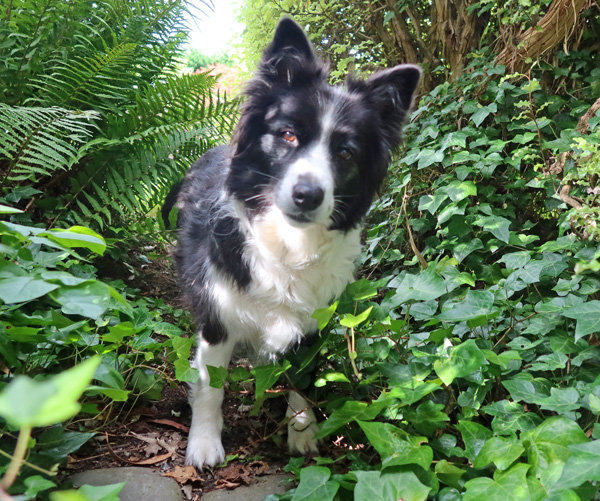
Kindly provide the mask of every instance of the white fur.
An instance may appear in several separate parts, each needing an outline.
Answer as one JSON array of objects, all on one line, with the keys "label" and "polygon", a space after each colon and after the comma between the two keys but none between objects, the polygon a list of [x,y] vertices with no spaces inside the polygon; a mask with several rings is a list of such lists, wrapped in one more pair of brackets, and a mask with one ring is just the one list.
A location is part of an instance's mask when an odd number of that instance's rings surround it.
[{"label": "white fur", "polygon": [[328,132],[326,130],[322,139],[308,152],[291,165],[287,171],[276,193],[276,204],[285,212],[295,212],[295,205],[292,194],[295,186],[304,178],[309,178],[324,190],[324,197],[322,202],[313,212],[310,219],[315,223],[326,223],[332,214],[334,206],[334,177],[331,166],[331,161],[327,146]]},{"label": "white fur", "polygon": [[318,452],[317,441],[314,437],[319,430],[314,412],[306,400],[295,391],[290,391],[288,398],[288,408],[285,415],[289,418],[288,427],[288,446],[291,453],[297,453],[305,455]]},{"label": "white fur", "polygon": [[[247,290],[240,290],[215,270],[209,270],[210,292],[218,309],[218,316],[228,333],[227,342],[211,345],[202,339],[195,360],[195,366],[200,372],[200,379],[192,388],[192,404],[193,416],[186,460],[188,464],[213,466],[225,460],[220,438],[223,423],[222,410],[223,390],[210,387],[206,365],[227,367],[235,344],[244,341],[255,347],[260,354],[272,358],[299,342],[303,334],[316,330],[316,321],[310,317],[316,309],[326,307],[332,299],[340,295],[353,276],[354,264],[360,252],[360,235],[358,229],[347,232],[328,230],[324,224],[299,228],[291,226],[278,208],[274,207],[264,215],[250,222],[240,214],[247,240],[245,254],[253,278]],[[317,430],[315,416],[304,399],[291,391],[288,415],[291,419],[288,439],[290,450],[302,453],[316,452],[315,434]]]},{"label": "white fur", "polygon": [[222,388],[217,389],[209,386],[210,380],[206,365],[228,367],[234,345],[231,340],[215,345],[211,345],[200,337],[200,342],[193,365],[200,373],[198,383],[191,385],[190,403],[192,408],[192,422],[188,438],[188,443],[186,455],[186,463],[198,466],[214,466],[224,461],[225,455],[221,440],[221,434],[223,426],[222,407],[224,392]]}]

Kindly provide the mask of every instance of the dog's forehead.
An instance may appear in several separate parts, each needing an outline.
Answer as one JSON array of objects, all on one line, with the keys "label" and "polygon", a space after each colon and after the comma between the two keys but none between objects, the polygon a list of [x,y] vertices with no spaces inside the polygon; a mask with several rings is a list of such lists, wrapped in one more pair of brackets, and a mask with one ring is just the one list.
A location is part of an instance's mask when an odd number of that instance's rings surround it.
[{"label": "dog's forehead", "polygon": [[292,94],[281,95],[279,100],[269,108],[265,115],[265,120],[270,121],[282,116],[291,119],[295,122],[307,121],[314,124],[321,124],[332,127],[343,121],[350,123],[360,119],[364,112],[359,105],[359,100],[357,96],[347,91],[342,87],[325,86],[305,93],[300,99],[298,95]]}]

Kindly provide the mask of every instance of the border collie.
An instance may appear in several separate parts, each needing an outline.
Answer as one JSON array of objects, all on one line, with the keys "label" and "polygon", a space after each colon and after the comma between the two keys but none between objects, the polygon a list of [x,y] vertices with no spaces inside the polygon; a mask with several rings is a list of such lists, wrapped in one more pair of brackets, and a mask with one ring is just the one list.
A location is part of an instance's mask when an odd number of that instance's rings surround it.
[{"label": "border collie", "polygon": [[[409,110],[421,71],[417,66],[401,65],[376,73],[365,81],[350,78],[342,88],[327,85],[327,67],[317,58],[302,28],[286,17],[277,26],[272,43],[266,49],[255,76],[247,84],[245,104],[231,145],[216,147],[197,160],[175,191],[179,210],[179,234],[175,255],[176,267],[186,303],[194,315],[200,341],[194,364],[200,373],[198,382],[192,386],[190,401],[193,413],[186,462],[199,468],[223,462],[225,455],[221,441],[223,389],[211,388],[206,365],[227,367],[235,345],[242,342],[253,346],[259,354],[271,359],[293,347],[318,329],[311,313],[333,301],[353,279],[354,264],[360,253],[360,223],[384,179],[390,159],[390,151],[399,145],[402,125]],[[289,450],[306,454],[316,451],[316,417],[305,400],[296,392],[289,392]]]}]

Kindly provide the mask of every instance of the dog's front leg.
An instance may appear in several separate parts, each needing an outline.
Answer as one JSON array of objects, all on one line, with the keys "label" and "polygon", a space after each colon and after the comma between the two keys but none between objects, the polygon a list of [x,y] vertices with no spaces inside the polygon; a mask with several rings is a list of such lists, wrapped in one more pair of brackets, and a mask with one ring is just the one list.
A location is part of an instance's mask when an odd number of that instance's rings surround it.
[{"label": "dog's front leg", "polygon": [[210,386],[210,378],[206,365],[227,368],[234,348],[234,343],[227,341],[212,345],[202,338],[195,359],[195,366],[200,374],[197,383],[191,385],[190,402],[192,409],[192,422],[189,435],[186,456],[186,463],[201,469],[205,466],[214,466],[224,461],[225,455],[221,440],[221,434],[223,426],[222,406],[224,393],[223,388],[214,388]]},{"label": "dog's front leg", "polygon": [[291,453],[298,453],[304,455],[318,453],[317,441],[314,437],[319,430],[314,412],[309,404],[301,395],[294,391],[290,391],[288,397],[288,407],[285,415],[289,418],[288,427],[288,446]]}]

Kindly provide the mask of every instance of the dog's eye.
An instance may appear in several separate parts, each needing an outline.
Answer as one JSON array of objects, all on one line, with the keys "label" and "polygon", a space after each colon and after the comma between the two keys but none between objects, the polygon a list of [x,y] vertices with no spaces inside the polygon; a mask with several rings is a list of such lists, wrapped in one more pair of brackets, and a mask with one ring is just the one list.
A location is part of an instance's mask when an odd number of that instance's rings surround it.
[{"label": "dog's eye", "polygon": [[290,130],[287,130],[282,133],[282,135],[283,139],[288,142],[291,143],[293,143],[297,141],[297,137],[295,133]]},{"label": "dog's eye", "polygon": [[347,148],[341,148],[338,153],[339,157],[343,159],[344,160],[349,160],[351,157],[352,159],[352,152]]}]

